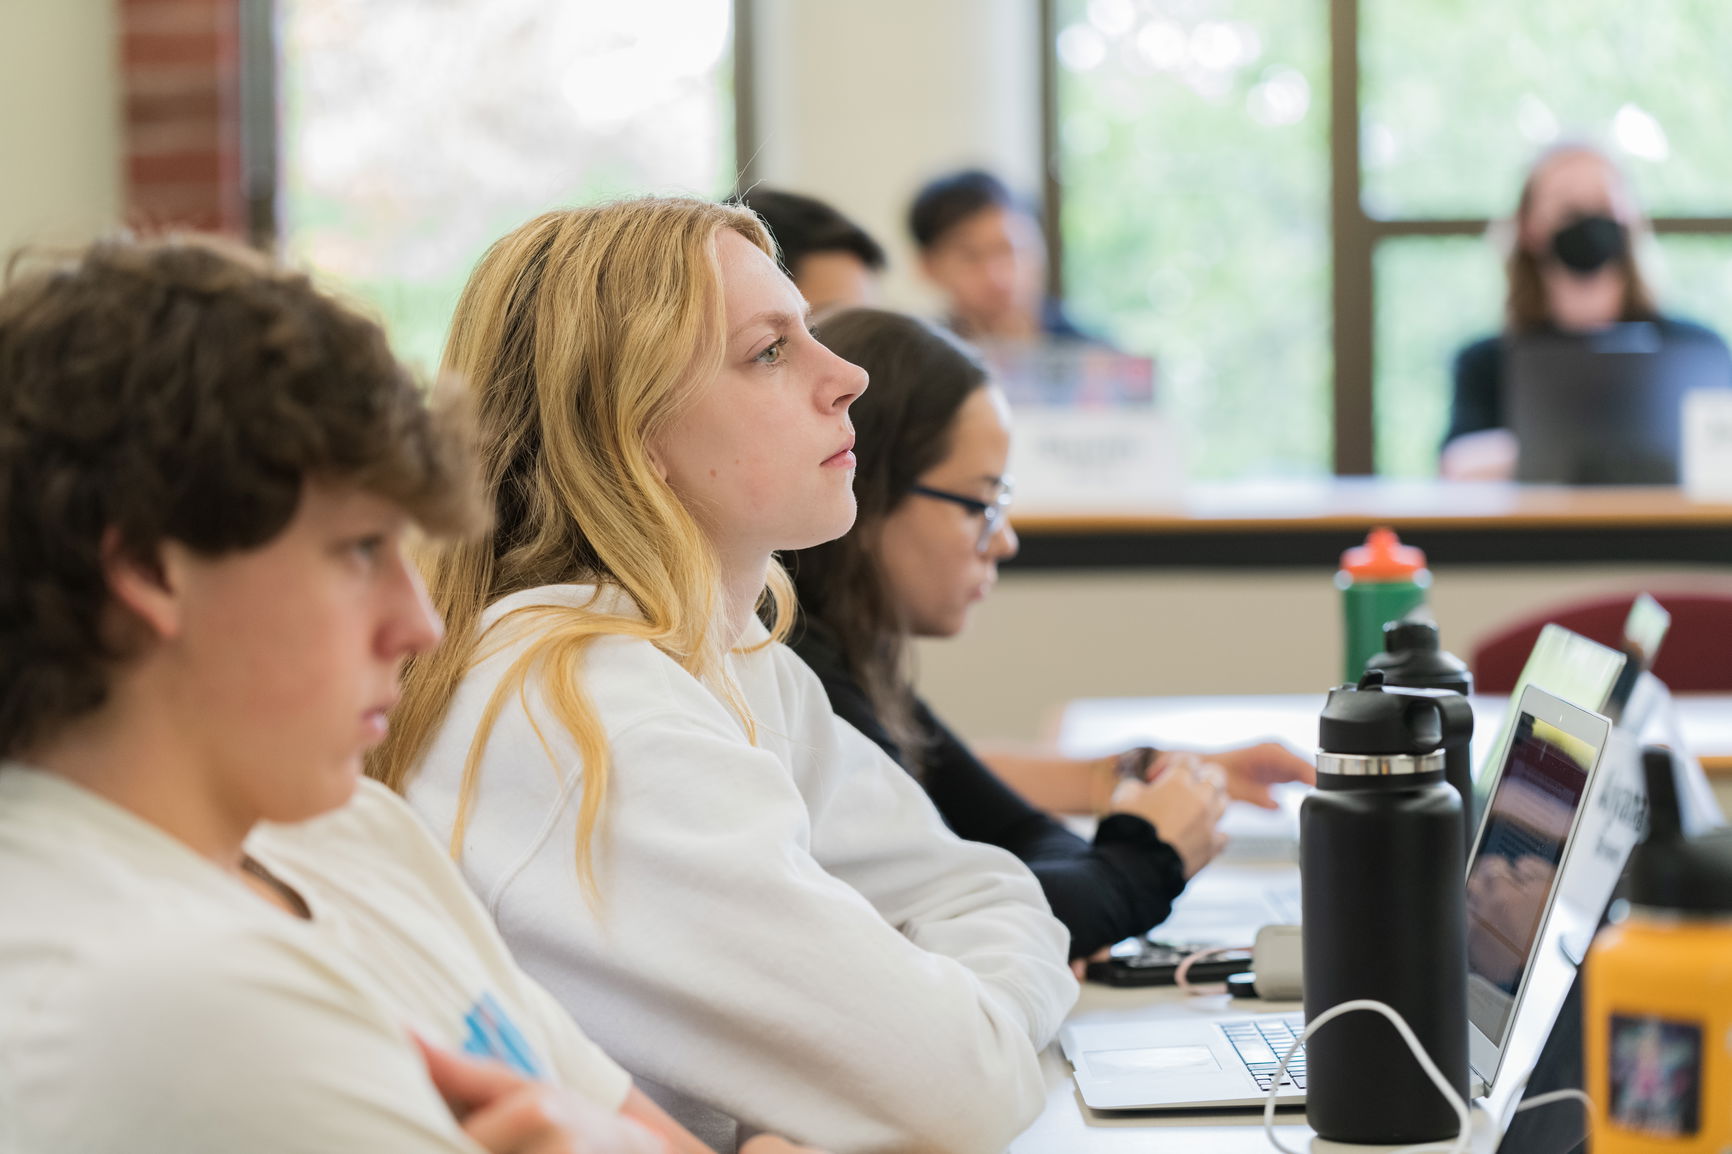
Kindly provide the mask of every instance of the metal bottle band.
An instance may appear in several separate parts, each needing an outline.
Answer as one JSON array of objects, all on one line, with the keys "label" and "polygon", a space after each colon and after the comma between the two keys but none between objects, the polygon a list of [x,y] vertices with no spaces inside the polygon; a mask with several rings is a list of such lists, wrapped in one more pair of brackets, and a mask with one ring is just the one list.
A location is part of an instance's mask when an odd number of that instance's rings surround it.
[{"label": "metal bottle band", "polygon": [[1421,774],[1442,771],[1445,764],[1445,753],[1441,750],[1423,754],[1375,755],[1342,754],[1319,751],[1316,760],[1317,772],[1346,776],[1379,777]]}]

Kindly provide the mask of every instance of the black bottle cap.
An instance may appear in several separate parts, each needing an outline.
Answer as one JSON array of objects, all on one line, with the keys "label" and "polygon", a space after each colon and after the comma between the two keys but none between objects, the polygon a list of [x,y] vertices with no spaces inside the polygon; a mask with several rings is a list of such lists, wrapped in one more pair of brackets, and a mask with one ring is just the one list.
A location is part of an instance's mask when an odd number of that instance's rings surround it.
[{"label": "black bottle cap", "polygon": [[1319,749],[1330,753],[1368,755],[1424,754],[1440,749],[1443,737],[1439,713],[1425,696],[1385,687],[1383,672],[1369,669],[1357,686],[1344,685],[1331,690],[1319,720]]},{"label": "black bottle cap", "polygon": [[1690,914],[1724,916],[1732,913],[1732,830],[1718,830],[1692,839],[1683,837],[1672,752],[1658,746],[1643,749],[1643,766],[1649,797],[1649,829],[1646,838],[1633,852],[1629,865],[1629,899],[1633,905]]},{"label": "black bottle cap", "polygon": [[1373,655],[1368,661],[1366,670],[1382,670],[1387,684],[1411,687],[1447,689],[1464,695],[1471,692],[1472,678],[1467,666],[1461,659],[1441,649],[1438,625],[1426,617],[1411,615],[1384,624],[1385,652]]}]

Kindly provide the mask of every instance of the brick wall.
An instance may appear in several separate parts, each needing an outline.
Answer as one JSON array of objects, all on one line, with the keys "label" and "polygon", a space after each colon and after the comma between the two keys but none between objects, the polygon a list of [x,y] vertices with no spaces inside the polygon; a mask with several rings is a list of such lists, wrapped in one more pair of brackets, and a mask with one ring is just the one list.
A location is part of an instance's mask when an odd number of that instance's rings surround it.
[{"label": "brick wall", "polygon": [[242,180],[239,0],[119,0],[128,220],[141,229],[180,226],[244,236],[248,230],[248,215]]}]

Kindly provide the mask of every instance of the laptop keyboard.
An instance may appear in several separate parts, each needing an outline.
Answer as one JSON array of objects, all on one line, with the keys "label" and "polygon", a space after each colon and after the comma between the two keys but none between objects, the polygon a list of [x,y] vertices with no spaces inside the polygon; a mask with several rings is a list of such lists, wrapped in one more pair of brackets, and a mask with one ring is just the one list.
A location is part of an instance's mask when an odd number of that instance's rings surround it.
[{"label": "laptop keyboard", "polygon": [[[1239,1021],[1220,1027],[1261,1090],[1267,1092],[1272,1088],[1281,1057],[1300,1032],[1289,1019],[1278,1017]],[[1306,1089],[1306,1062],[1305,1053],[1302,1047],[1294,1054],[1280,1084],[1282,1088]]]}]

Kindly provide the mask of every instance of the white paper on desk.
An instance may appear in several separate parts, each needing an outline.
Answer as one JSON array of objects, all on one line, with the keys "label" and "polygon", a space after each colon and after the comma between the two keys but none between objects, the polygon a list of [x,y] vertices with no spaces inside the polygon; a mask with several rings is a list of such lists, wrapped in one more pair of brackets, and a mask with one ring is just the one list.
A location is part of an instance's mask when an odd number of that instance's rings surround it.
[{"label": "white paper on desk", "polygon": [[1698,389],[1685,394],[1682,410],[1682,427],[1681,480],[1687,495],[1694,500],[1711,501],[1732,501],[1732,390]]},{"label": "white paper on desk", "polygon": [[1012,461],[1018,512],[1052,512],[1159,508],[1176,504],[1182,490],[1183,474],[1178,437],[1168,416],[1156,408],[1082,409],[1020,407],[1015,409],[1016,435]]}]

